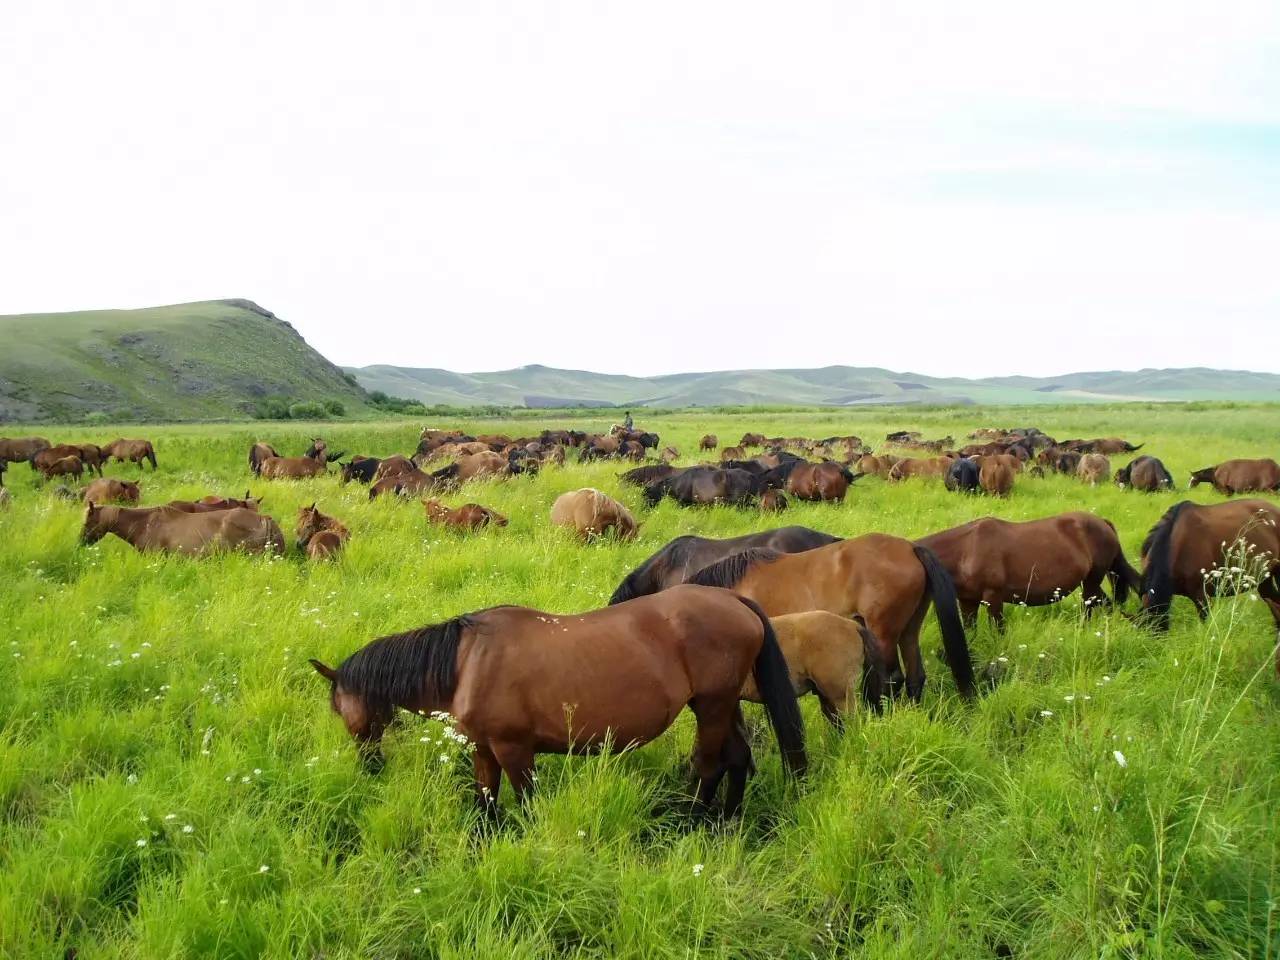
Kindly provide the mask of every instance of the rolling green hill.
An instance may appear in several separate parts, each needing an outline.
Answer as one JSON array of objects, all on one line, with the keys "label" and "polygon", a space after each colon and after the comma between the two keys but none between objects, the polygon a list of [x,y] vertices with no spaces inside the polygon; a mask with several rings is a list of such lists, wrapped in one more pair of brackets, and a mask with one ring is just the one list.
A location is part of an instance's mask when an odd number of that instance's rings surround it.
[{"label": "rolling green hill", "polygon": [[309,346],[291,325],[251,301],[234,299],[138,309],[0,316],[0,421],[75,420],[98,410],[116,419],[187,420],[246,417],[265,396],[282,396],[294,400],[340,400],[349,413],[367,410],[365,395],[345,379],[342,371]]},{"label": "rolling green hill", "polygon": [[939,378],[875,368],[839,366],[802,370],[753,370],[679,374],[645,378],[556,369],[535,364],[507,371],[462,374],[438,369],[380,365],[349,369],[366,389],[432,403],[472,406],[487,404],[536,407],[589,406],[692,406],[766,404],[841,406],[880,404],[964,405],[978,403],[1051,403],[1218,399],[1280,401],[1280,375],[1203,368],[1079,373],[1047,378],[1007,377],[981,379]]}]

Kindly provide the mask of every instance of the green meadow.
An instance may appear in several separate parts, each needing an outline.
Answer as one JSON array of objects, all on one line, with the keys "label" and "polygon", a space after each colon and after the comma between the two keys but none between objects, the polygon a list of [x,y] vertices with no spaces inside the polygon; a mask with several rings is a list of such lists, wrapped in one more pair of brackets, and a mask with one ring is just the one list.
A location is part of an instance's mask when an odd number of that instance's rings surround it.
[{"label": "green meadow", "polygon": [[[876,530],[913,538],[988,514],[1023,520],[1084,508],[1114,521],[1132,563],[1148,529],[1178,499],[1221,500],[1210,488],[1185,489],[1189,471],[1235,456],[1280,456],[1280,407],[1210,404],[641,415],[637,421],[694,461],[698,436],[858,434],[876,447],[895,428],[960,438],[978,426],[1036,426],[1057,437],[1124,436],[1165,461],[1180,489],[1157,496],[1022,475],[1007,501],[951,495],[936,481],[859,480],[843,505],[796,503],[780,518],[740,509],[643,508],[638,489],[621,486],[616,462],[548,469],[537,477],[469,485],[447,503],[480,502],[510,516],[510,527],[463,536],[428,528],[417,501],[367,501],[367,488],[328,477],[268,483],[250,477],[246,450],[260,438],[295,456],[318,434],[336,450],[377,455],[412,452],[422,422],[28,428],[58,442],[142,435],[155,443],[161,469],[142,473],[143,504],[251,489],[284,527],[291,549],[282,559],[228,555],[198,561],[137,553],[116,538],[80,547],[81,510],[17,463],[4,476],[13,497],[0,522],[0,956],[104,958],[267,957],[331,958],[922,958],[1280,958],[1280,696],[1272,619],[1255,596],[1217,601],[1206,624],[1180,599],[1169,635],[1150,634],[1114,611],[1086,619],[1077,593],[1054,607],[1011,610],[1003,636],[982,619],[969,641],[978,663],[1003,660],[1004,680],[975,703],[962,702],[936,652],[940,644],[932,613],[923,634],[929,675],[923,704],[860,712],[838,735],[804,699],[812,772],[799,787],[786,781],[762,711],[746,706],[757,764],[740,822],[691,825],[680,812],[691,718],[642,749],[588,759],[540,757],[535,796],[520,810],[505,791],[503,825],[484,834],[471,810],[470,762],[432,719],[405,717],[386,743],[387,769],[368,777],[307,658],[336,662],[373,638],[503,602],[567,613],[601,606],[624,574],[680,533],[728,536],[793,522],[848,536]],[[642,524],[637,542],[581,545],[547,522],[556,495],[588,485],[628,502]],[[354,533],[338,562],[310,565],[292,548],[296,511],[314,501]],[[434,422],[429,425],[526,434],[547,426],[608,429],[607,413]],[[137,476],[133,465],[111,465],[107,475]]]}]

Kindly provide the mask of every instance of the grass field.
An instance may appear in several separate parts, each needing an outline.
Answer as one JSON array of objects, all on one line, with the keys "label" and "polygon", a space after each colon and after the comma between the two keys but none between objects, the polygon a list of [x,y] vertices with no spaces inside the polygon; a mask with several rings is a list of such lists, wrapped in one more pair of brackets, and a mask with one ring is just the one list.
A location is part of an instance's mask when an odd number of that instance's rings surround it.
[{"label": "grass field", "polygon": [[[1115,613],[1084,621],[1078,595],[1053,608],[1013,611],[1004,637],[982,622],[970,642],[978,659],[1008,658],[1006,681],[973,705],[962,703],[943,664],[933,615],[923,636],[930,674],[923,706],[898,705],[834,735],[806,697],[812,774],[801,788],[788,785],[760,710],[747,707],[758,766],[740,824],[691,828],[673,811],[693,727],[687,715],[663,738],[635,752],[589,759],[541,758],[535,799],[492,836],[478,836],[470,806],[470,767],[430,720],[409,718],[390,738],[383,775],[366,777],[307,657],[334,662],[373,638],[504,601],[569,612],[601,606],[622,575],[676,534],[735,535],[786,521],[849,535],[875,530],[916,537],[990,512],[1018,520],[1084,507],[1115,521],[1131,561],[1150,525],[1185,492],[1188,471],[1230,456],[1280,455],[1277,407],[1153,406],[645,417],[641,423],[690,454],[703,431],[734,441],[745,430],[816,436],[853,432],[873,441],[893,428],[921,428],[929,436],[1031,422],[1056,436],[1127,436],[1167,462],[1181,492],[1147,496],[1056,479],[1021,479],[1007,502],[949,496],[938,483],[859,480],[845,505],[794,505],[782,521],[736,510],[642,509],[638,492],[618,485],[615,464],[574,467],[467,489],[464,495],[511,516],[511,527],[466,538],[428,530],[417,502],[368,502],[365,488],[331,476],[303,482],[250,483],[245,452],[256,438],[297,454],[318,433],[338,449],[375,454],[412,450],[420,424],[258,425],[40,430],[55,441],[141,435],[155,441],[161,470],[143,475],[144,503],[252,488],[291,536],[297,507],[315,501],[354,530],[344,558],[330,566],[235,555],[197,561],[138,554],[113,537],[90,549],[77,545],[81,509],[38,487],[24,464],[8,471],[14,504],[0,515],[0,615],[8,651],[0,661],[0,957],[81,957],[866,957],[871,958],[1280,957],[1280,689],[1272,668],[1275,634],[1264,606],[1251,597],[1219,601],[1205,626],[1178,600],[1168,636],[1149,635]],[[637,543],[580,546],[546,522],[555,495],[590,484],[628,501],[643,523]],[[537,430],[525,420],[458,423],[469,430]],[[1194,500],[1222,499],[1202,486]]]}]

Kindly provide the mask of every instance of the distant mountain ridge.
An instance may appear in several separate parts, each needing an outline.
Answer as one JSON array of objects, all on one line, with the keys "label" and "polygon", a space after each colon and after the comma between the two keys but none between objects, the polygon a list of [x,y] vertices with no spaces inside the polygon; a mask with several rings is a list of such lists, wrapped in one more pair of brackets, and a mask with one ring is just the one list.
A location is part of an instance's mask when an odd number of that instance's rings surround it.
[{"label": "distant mountain ridge", "polygon": [[945,405],[1086,402],[1219,400],[1280,401],[1280,374],[1198,368],[1082,372],[1050,377],[941,378],[877,368],[837,366],[809,369],[749,370],[674,374],[652,377],[637,377],[553,368],[534,364],[510,370],[473,373],[384,365],[345,368],[366,389],[433,404],[544,407],[583,406],[659,406],[668,407],[765,404],[848,406],[879,404],[914,404]]}]

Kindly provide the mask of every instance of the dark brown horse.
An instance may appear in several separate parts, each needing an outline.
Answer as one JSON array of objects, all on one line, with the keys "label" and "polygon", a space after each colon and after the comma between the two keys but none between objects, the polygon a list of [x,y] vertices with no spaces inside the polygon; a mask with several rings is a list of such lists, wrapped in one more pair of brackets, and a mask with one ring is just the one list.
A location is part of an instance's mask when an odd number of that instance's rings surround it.
[{"label": "dark brown horse", "polygon": [[1217,491],[1229,496],[1239,493],[1280,490],[1280,466],[1274,459],[1236,459],[1226,461],[1216,466],[1194,472],[1191,476],[1190,487],[1206,482],[1212,484]]},{"label": "dark brown horse", "polygon": [[905,663],[906,689],[912,700],[920,701],[926,677],[918,639],[922,623],[932,600],[938,615],[947,660],[961,694],[971,698],[975,693],[972,665],[951,577],[932,550],[903,539],[882,534],[870,534],[800,553],[782,555],[756,549],[720,561],[692,576],[690,583],[726,587],[757,602],[771,616],[821,609],[843,616],[861,615],[880,645],[882,661],[888,666],[897,665],[899,650]]},{"label": "dark brown horse", "polygon": [[1137,589],[1140,577],[1125,558],[1113,524],[1086,512],[1074,512],[1027,522],[1012,522],[988,516],[920,539],[918,543],[932,550],[952,577],[962,614],[969,625],[975,624],[979,604],[986,605],[993,624],[1003,629],[1003,607],[1007,602],[1037,606],[1058,602],[1082,586],[1086,613],[1108,601],[1101,588],[1104,580],[1110,578],[1116,602],[1124,602],[1129,588]]},{"label": "dark brown horse", "polygon": [[779,553],[797,553],[838,542],[840,538],[802,526],[789,526],[726,539],[716,539],[687,535],[674,538],[623,579],[610,598],[611,605],[637,597],[655,593],[684,582],[704,568],[720,560],[754,549],[761,549]]},{"label": "dark brown horse", "polygon": [[[1268,606],[1280,631],[1280,508],[1265,500],[1251,499],[1208,505],[1184,501],[1173,506],[1150,531],[1142,546],[1143,570],[1140,601],[1149,622],[1158,629],[1168,630],[1173,597],[1182,595],[1193,601],[1201,619],[1207,618],[1209,597],[1228,596],[1255,588]],[[1280,654],[1278,650],[1276,669],[1280,674]]]},{"label": "dark brown horse", "polygon": [[522,801],[534,781],[535,758],[538,753],[589,753],[609,746],[624,750],[649,742],[663,733],[687,705],[697,719],[693,763],[697,779],[697,806],[707,809],[727,774],[724,815],[736,815],[753,762],[737,697],[749,675],[753,676],[789,771],[799,777],[806,767],[803,725],[787,666],[770,623],[758,606],[727,591],[681,586],[656,596],[582,614],[561,615],[515,606],[496,607],[372,642],[333,669],[313,659],[312,666],[331,683],[330,704],[359,744],[363,760],[375,770],[381,766],[380,740],[399,708],[417,713],[444,711],[474,746],[475,801],[487,813],[494,813],[503,772]]},{"label": "dark brown horse", "polygon": [[36,454],[52,445],[46,438],[35,436],[20,438],[0,438],[0,462],[17,462],[24,461],[31,462]]},{"label": "dark brown horse", "polygon": [[1137,458],[1129,464],[1115,472],[1115,483],[1122,488],[1130,488],[1145,492],[1155,492],[1161,490],[1173,490],[1174,484],[1172,476],[1159,459],[1146,455]]},{"label": "dark brown horse", "polygon": [[701,439],[699,443],[699,451],[710,451],[715,450],[718,445],[718,437],[713,434],[706,434]]},{"label": "dark brown horse", "polygon": [[664,478],[649,483],[644,489],[644,499],[649,506],[656,506],[665,496],[684,506],[711,506],[721,504],[746,507],[767,488],[760,476],[743,469],[725,469],[698,466],[676,472]]}]

